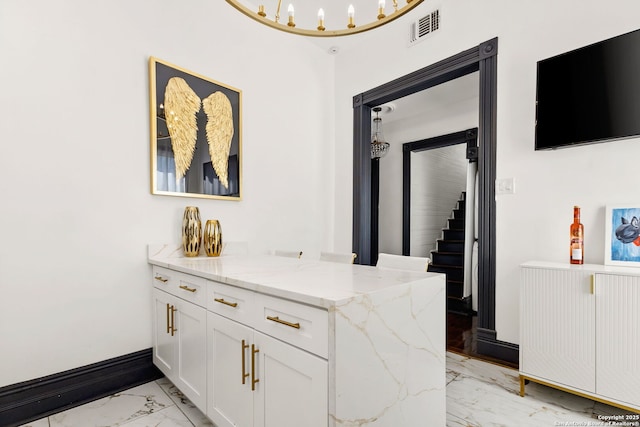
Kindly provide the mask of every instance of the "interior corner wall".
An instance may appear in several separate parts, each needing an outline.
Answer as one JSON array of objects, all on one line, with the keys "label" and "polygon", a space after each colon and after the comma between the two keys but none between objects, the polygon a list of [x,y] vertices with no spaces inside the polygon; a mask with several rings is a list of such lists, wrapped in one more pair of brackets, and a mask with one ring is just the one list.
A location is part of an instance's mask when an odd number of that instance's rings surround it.
[{"label": "interior corner wall", "polygon": [[[3,0],[0,4],[0,91],[2,99],[0,106],[0,193],[3,202],[0,211],[0,338],[0,387],[115,357],[151,347],[151,270],[146,257],[147,243],[179,243],[182,214],[186,205],[199,206],[202,219],[220,219],[225,241],[247,241],[251,252],[262,253],[274,247],[300,249],[310,254],[332,247],[333,219],[334,57],[305,39],[273,30],[245,17],[227,3],[219,0],[170,1],[166,0],[59,1],[33,0]],[[231,201],[150,195],[149,55],[242,90],[242,201]]]},{"label": "interior corner wall", "polygon": [[[576,204],[582,206],[582,221],[585,226],[585,262],[604,263],[604,205],[629,202],[629,191],[636,179],[635,159],[640,155],[639,138],[542,152],[534,152],[536,61],[640,28],[637,18],[640,13],[640,3],[635,0],[622,0],[610,3],[575,0],[558,1],[515,2],[507,0],[489,2],[442,0],[437,3],[424,2],[409,14],[361,38],[356,37],[343,47],[336,60],[336,151],[344,152],[345,156],[336,160],[336,181],[352,180],[352,97],[498,36],[497,79],[497,177],[515,179],[515,194],[496,196],[496,328],[498,340],[519,344],[519,265],[529,260],[568,262],[568,228],[572,218],[572,207]],[[441,29],[412,47],[408,45],[408,29],[411,21],[425,15],[437,6],[440,10]],[[336,192],[336,245],[350,245],[350,230],[339,226],[352,212],[352,193]]]}]

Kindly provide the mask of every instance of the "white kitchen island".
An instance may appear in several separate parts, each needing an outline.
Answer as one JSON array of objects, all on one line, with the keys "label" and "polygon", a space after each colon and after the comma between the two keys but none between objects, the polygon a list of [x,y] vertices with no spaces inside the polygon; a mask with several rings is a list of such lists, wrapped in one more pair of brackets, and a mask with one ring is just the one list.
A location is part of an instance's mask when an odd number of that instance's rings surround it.
[{"label": "white kitchen island", "polygon": [[392,427],[444,426],[446,422],[445,369],[445,276],[441,274],[402,271],[365,266],[269,256],[232,255],[213,258],[185,258],[180,249],[164,245],[150,246],[148,261],[153,267],[154,305],[154,363],[219,427],[237,425],[241,427],[383,426]]}]

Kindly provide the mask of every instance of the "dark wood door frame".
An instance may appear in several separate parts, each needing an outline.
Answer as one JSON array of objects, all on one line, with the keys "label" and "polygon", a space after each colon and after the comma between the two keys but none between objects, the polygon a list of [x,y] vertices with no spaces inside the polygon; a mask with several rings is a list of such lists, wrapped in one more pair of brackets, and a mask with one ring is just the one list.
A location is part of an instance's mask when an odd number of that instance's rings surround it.
[{"label": "dark wood door frame", "polygon": [[378,235],[377,213],[373,213],[377,204],[377,193],[378,183],[374,181],[372,172],[374,168],[370,155],[371,109],[375,106],[421,91],[474,72],[479,71],[479,127],[478,178],[478,235],[479,239],[478,256],[479,269],[478,278],[478,306],[477,349],[479,353],[514,362],[518,362],[518,345],[497,341],[495,332],[496,220],[495,191],[496,161],[497,62],[498,39],[494,38],[477,46],[353,97],[353,141],[353,216],[352,247],[360,264],[374,265],[378,253],[371,250],[377,247]]}]

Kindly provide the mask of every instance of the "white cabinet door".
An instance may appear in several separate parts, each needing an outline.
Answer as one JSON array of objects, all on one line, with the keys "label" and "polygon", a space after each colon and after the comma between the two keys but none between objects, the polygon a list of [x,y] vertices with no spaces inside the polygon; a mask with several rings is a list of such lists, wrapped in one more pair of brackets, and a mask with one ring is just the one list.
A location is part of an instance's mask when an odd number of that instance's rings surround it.
[{"label": "white cabinet door", "polygon": [[589,392],[595,392],[595,296],[592,292],[590,272],[578,269],[550,269],[523,267],[521,274],[521,319],[520,370],[522,374],[527,374]]},{"label": "white cabinet door", "polygon": [[153,326],[153,359],[154,363],[169,379],[173,374],[176,356],[174,343],[175,341],[170,332],[171,324],[171,311],[175,298],[167,293],[154,288],[153,291],[153,301],[154,305],[153,310],[154,319]]},{"label": "white cabinet door", "polygon": [[206,309],[185,301],[161,290],[154,288],[153,292],[154,310],[153,355],[154,363],[165,375],[177,387],[199,408],[206,410]]},{"label": "white cabinet door", "polygon": [[207,319],[208,372],[209,380],[207,414],[218,427],[252,427],[254,422],[253,411],[253,395],[251,384],[251,347],[253,336],[253,330],[241,324],[216,314],[209,312]]},{"label": "white cabinet door", "polygon": [[597,274],[596,279],[596,294],[597,342],[596,351],[597,369],[597,394],[637,406],[640,406],[640,389],[639,385],[640,373],[640,313],[638,309],[640,305],[640,277],[619,275]]},{"label": "white cabinet door", "polygon": [[176,342],[177,362],[177,374],[174,383],[197,407],[204,411],[206,410],[206,357],[207,353],[206,342],[206,312],[204,308],[175,297],[176,310],[174,314],[174,337]]},{"label": "white cabinet door", "polygon": [[328,364],[326,360],[261,333],[255,331],[254,340],[259,362],[256,367],[256,374],[259,381],[256,385],[256,393],[254,401],[256,427],[328,427]]}]

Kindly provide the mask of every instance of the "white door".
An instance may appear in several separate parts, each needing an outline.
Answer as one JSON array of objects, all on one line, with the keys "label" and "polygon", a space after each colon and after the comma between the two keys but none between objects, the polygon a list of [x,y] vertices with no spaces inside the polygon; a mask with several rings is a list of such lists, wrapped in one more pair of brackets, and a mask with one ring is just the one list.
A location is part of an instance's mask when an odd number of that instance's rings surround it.
[{"label": "white door", "polygon": [[596,357],[597,363],[597,394],[637,406],[640,404],[640,277],[616,275],[598,274],[596,278],[596,299],[597,337]]},{"label": "white door", "polygon": [[326,360],[261,333],[254,332],[254,341],[258,351],[257,377],[259,381],[256,385],[256,393],[254,402],[256,427],[328,427],[328,364]]},{"label": "white door", "polygon": [[206,363],[207,357],[206,338],[206,311],[203,307],[181,300],[177,299],[177,308],[174,314],[174,337],[177,341],[178,367],[176,385],[201,411],[206,411]]},{"label": "white door", "polygon": [[154,305],[153,312],[154,317],[153,328],[153,360],[155,365],[170,379],[174,376],[173,372],[176,355],[175,348],[175,340],[171,333],[171,310],[175,303],[175,298],[167,293],[154,288],[153,291],[153,301]]},{"label": "white door", "polygon": [[520,372],[589,392],[595,392],[595,296],[592,292],[590,273],[582,270],[532,268],[524,267],[521,272],[520,307],[521,313]]},{"label": "white door", "polygon": [[251,347],[253,335],[253,330],[241,324],[216,314],[207,312],[207,358],[209,382],[207,409],[207,414],[218,427],[252,427],[254,422],[253,411],[253,393],[251,387]]}]

